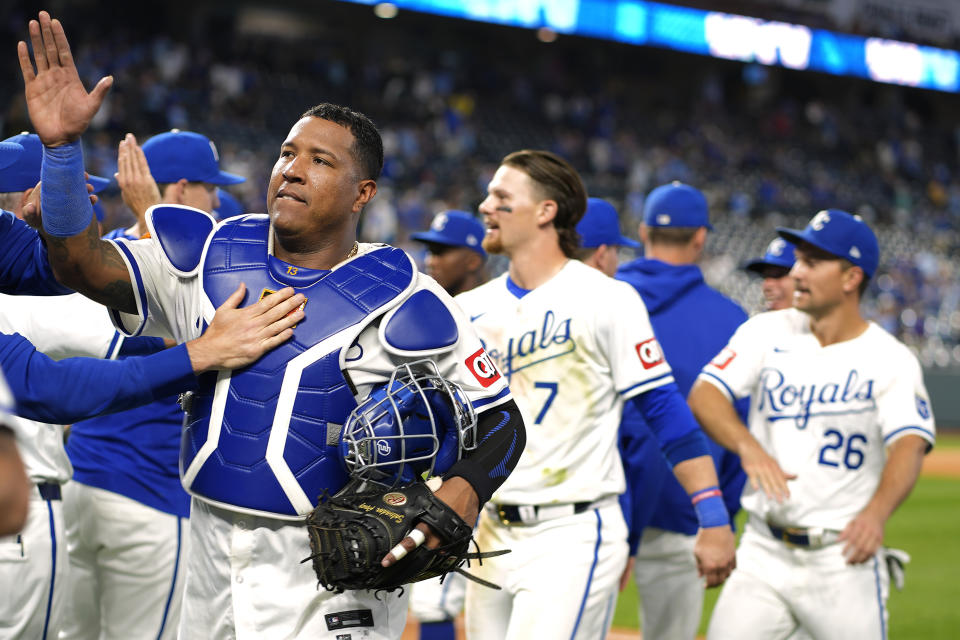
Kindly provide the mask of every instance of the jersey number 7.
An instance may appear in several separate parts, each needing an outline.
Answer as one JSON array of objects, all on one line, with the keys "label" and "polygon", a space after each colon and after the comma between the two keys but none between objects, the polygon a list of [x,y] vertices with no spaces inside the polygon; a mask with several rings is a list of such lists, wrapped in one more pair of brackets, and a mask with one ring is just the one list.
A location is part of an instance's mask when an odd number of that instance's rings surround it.
[{"label": "jersey number 7", "polygon": [[558,392],[558,382],[535,382],[534,387],[538,389],[547,389],[549,394],[543,406],[537,416],[534,422],[535,426],[541,424],[553,402]]}]

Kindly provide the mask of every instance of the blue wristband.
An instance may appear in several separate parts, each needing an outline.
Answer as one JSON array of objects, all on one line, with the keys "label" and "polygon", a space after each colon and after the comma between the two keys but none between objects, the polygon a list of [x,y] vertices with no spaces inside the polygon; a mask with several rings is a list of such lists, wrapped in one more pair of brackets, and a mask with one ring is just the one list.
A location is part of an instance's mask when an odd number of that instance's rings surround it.
[{"label": "blue wristband", "polygon": [[731,522],[721,492],[718,487],[714,486],[697,492],[691,495],[691,501],[695,510],[700,528],[706,528],[727,525]]},{"label": "blue wristband", "polygon": [[81,142],[78,140],[69,144],[53,148],[43,147],[43,156],[41,170],[41,206],[43,227],[48,234],[58,237],[69,237],[79,234],[90,225],[93,213],[86,187]]}]

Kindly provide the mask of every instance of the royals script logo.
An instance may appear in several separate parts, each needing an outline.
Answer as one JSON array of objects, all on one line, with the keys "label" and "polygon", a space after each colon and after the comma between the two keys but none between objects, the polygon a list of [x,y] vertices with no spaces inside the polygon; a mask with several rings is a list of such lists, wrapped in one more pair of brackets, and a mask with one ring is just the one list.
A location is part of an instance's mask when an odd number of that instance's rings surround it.
[{"label": "royals script logo", "polygon": [[505,352],[497,349],[487,349],[490,355],[509,380],[514,373],[549,360],[571,353],[576,349],[576,344],[571,335],[571,318],[558,320],[554,311],[547,311],[540,326],[508,339]]},{"label": "royals script logo", "polygon": [[868,412],[876,409],[873,379],[862,379],[858,371],[852,368],[841,382],[825,381],[798,385],[787,381],[783,373],[775,368],[763,368],[760,377],[760,389],[757,409],[761,412],[766,412],[768,421],[792,420],[798,429],[805,429],[810,418],[821,416],[836,416]]}]

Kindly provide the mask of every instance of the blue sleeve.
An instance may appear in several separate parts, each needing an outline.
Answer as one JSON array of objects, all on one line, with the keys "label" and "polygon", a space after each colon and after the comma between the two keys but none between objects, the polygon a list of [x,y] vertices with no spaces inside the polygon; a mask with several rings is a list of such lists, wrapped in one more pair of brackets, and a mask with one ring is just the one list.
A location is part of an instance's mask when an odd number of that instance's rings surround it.
[{"label": "blue sleeve", "polygon": [[635,555],[638,549],[643,529],[649,525],[658,503],[660,493],[664,484],[665,475],[668,471],[662,457],[659,444],[634,403],[629,402],[624,405],[618,441],[626,479],[626,490],[620,497],[620,505],[628,526],[628,543],[631,557]]},{"label": "blue sleeve", "polygon": [[139,336],[137,337],[128,337],[124,339],[118,352],[117,358],[123,358],[153,354],[162,351],[166,348],[165,342],[162,338]]},{"label": "blue sleeve", "polygon": [[8,294],[31,295],[61,295],[73,292],[57,282],[48,263],[46,249],[36,231],[7,211],[0,210],[0,245],[3,249],[0,253],[0,292]]},{"label": "blue sleeve", "polygon": [[14,397],[17,414],[28,419],[51,423],[71,423],[105,413],[111,413],[142,405],[172,394],[197,388],[197,384],[185,345],[181,345],[153,355],[114,361],[78,357],[55,361],[36,350],[31,343],[18,334],[0,334],[0,364]]},{"label": "blue sleeve", "polygon": [[706,439],[675,383],[668,383],[639,395],[631,399],[659,440],[663,454],[671,467],[687,459],[710,454]]}]

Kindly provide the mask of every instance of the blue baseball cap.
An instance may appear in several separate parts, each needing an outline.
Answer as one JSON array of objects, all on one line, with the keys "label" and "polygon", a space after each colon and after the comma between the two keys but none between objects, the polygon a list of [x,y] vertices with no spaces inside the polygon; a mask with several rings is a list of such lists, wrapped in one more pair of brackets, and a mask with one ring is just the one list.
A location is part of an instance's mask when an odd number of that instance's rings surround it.
[{"label": "blue baseball cap", "polygon": [[411,239],[426,243],[430,243],[456,247],[464,247],[474,250],[484,257],[487,255],[481,244],[486,231],[482,222],[468,212],[456,210],[449,210],[437,214],[433,219],[429,230],[411,234]]},{"label": "blue baseball cap", "polygon": [[762,274],[764,267],[770,266],[791,269],[795,261],[794,246],[782,238],[778,237],[772,240],[767,247],[765,254],[760,258],[756,258],[749,261],[742,267],[746,270]]},{"label": "blue baseball cap", "polygon": [[876,235],[860,217],[838,209],[830,209],[817,212],[803,231],[780,227],[776,228],[779,236],[796,245],[805,242],[833,255],[847,260],[862,269],[868,277],[872,277],[876,270],[879,262],[879,248]]},{"label": "blue baseball cap", "polygon": [[213,211],[214,217],[220,220],[243,214],[244,212],[244,207],[236,198],[224,190],[218,187],[217,193],[220,204],[218,208]]},{"label": "blue baseball cap", "polygon": [[[111,182],[111,180],[95,176],[90,176],[87,182],[94,187],[93,193],[96,194],[104,190]],[[93,205],[93,210],[96,217],[99,222],[102,222],[105,216],[105,212],[99,201]]]},{"label": "blue baseball cap", "polygon": [[623,246],[634,248],[641,248],[641,244],[621,234],[620,229],[619,217],[614,207],[608,202],[601,198],[588,198],[586,211],[575,229],[581,238],[581,246],[585,248],[594,248],[602,245]]},{"label": "blue baseball cap", "polygon": [[656,187],[647,197],[644,204],[644,224],[649,227],[686,227],[691,228],[704,227],[713,230],[709,220],[707,199],[698,189],[678,181]]},{"label": "blue baseball cap", "polygon": [[219,167],[219,157],[214,143],[207,137],[197,133],[174,129],[169,132],[155,135],[141,146],[153,177],[158,183],[174,183],[182,179],[192,182],[202,182],[218,185],[236,184],[246,181],[244,177],[221,171]]},{"label": "blue baseball cap", "polygon": [[0,170],[14,164],[23,152],[23,148],[19,143],[8,141],[2,141],[0,144]]},{"label": "blue baseball cap", "polygon": [[[2,141],[6,143],[13,143],[22,147],[22,152],[15,158],[13,162],[0,170],[0,193],[8,193],[25,191],[36,186],[40,182],[43,150],[42,142],[36,134],[22,133]],[[94,185],[95,193],[101,190],[110,183],[109,179],[91,175],[88,182]]]}]

